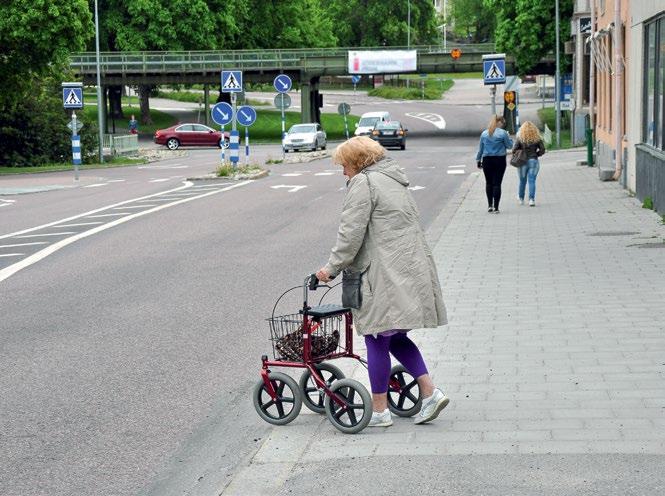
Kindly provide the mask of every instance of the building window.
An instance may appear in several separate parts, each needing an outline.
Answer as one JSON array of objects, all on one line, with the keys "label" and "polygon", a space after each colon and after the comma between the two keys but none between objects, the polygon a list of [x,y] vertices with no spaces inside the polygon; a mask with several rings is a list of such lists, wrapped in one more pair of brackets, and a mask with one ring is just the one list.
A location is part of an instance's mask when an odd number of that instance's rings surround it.
[{"label": "building window", "polygon": [[665,148],[665,128],[664,124],[665,104],[664,86],[665,80],[665,17],[661,17],[644,25],[645,36],[644,41],[644,83],[643,106],[643,126],[642,141],[648,145],[661,150]]}]

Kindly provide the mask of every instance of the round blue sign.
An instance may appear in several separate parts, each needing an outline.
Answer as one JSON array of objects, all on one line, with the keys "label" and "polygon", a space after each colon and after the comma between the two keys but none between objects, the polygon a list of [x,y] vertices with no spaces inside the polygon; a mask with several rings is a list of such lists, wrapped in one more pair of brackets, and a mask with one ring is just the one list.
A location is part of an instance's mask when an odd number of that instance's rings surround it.
[{"label": "round blue sign", "polygon": [[220,126],[224,126],[230,123],[233,119],[233,109],[231,105],[225,102],[218,102],[211,110],[211,114],[212,120]]},{"label": "round blue sign", "polygon": [[273,85],[278,92],[282,93],[286,93],[291,89],[292,85],[292,80],[288,75],[284,74],[279,74],[274,80]]},{"label": "round blue sign", "polygon": [[257,114],[254,108],[250,106],[242,106],[237,109],[236,119],[238,124],[245,126],[251,126],[256,120]]}]

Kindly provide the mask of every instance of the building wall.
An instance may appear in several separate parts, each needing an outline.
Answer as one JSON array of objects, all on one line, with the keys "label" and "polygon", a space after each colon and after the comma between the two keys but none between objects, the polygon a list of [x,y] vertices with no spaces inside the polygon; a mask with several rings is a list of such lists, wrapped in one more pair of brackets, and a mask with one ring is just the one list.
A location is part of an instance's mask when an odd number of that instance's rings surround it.
[{"label": "building wall", "polygon": [[656,209],[665,213],[665,154],[639,143],[644,143],[643,128],[644,111],[643,106],[645,63],[644,59],[645,49],[644,36],[645,38],[644,22],[657,16],[665,11],[665,0],[640,0],[631,2],[630,11],[630,22],[627,28],[627,36],[631,40],[629,56],[637,70],[630,71],[628,77],[631,90],[627,95],[627,101],[630,111],[627,117],[628,161],[628,186],[642,201],[647,196],[653,199]]}]

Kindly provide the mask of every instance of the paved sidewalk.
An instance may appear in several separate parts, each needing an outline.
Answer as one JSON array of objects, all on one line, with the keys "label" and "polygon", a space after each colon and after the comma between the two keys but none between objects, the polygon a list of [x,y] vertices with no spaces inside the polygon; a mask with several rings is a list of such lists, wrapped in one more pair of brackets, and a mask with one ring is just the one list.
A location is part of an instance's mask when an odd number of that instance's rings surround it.
[{"label": "paved sidewalk", "polygon": [[[547,153],[541,163],[536,208],[516,204],[517,177],[510,165],[505,178],[501,214],[487,214],[483,175],[472,173],[459,197],[452,200],[440,217],[447,224],[433,250],[439,269],[450,321],[445,329],[413,332],[436,381],[451,398],[451,404],[433,424],[413,427],[411,419],[395,418],[392,428],[368,429],[354,436],[340,434],[322,417],[304,413],[290,425],[275,428],[223,494],[297,494],[334,486],[336,494],[481,494],[486,495],[665,494],[665,318],[665,228],[658,214],[645,210],[616,183],[599,182],[596,169],[573,165],[583,152]],[[366,370],[347,364],[345,371],[367,385]]]}]

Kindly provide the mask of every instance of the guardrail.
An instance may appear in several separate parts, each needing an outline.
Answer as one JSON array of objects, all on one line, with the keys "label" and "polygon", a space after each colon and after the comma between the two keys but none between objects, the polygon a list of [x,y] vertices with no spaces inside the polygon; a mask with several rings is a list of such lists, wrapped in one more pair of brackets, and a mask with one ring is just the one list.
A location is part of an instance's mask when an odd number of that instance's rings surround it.
[{"label": "guardrail", "polygon": [[[449,53],[448,49],[444,50],[443,45],[421,45],[408,47],[356,47],[334,48],[295,49],[203,51],[178,51],[104,52],[100,53],[100,63],[103,73],[146,73],[180,71],[190,72],[206,70],[217,71],[222,67],[230,67],[247,70],[274,69],[299,69],[312,66],[312,60],[309,64],[307,59],[320,59],[346,57],[349,50],[400,50],[415,49],[420,54],[442,54]],[[82,52],[70,55],[70,65],[81,72],[96,72],[96,56],[94,52]],[[493,43],[482,44],[454,45],[455,48],[460,48],[463,54],[493,53],[495,47]]]},{"label": "guardrail", "polygon": [[104,134],[102,142],[104,149],[109,149],[112,156],[119,155],[129,154],[137,152],[139,148],[138,143],[138,135],[118,135]]}]

